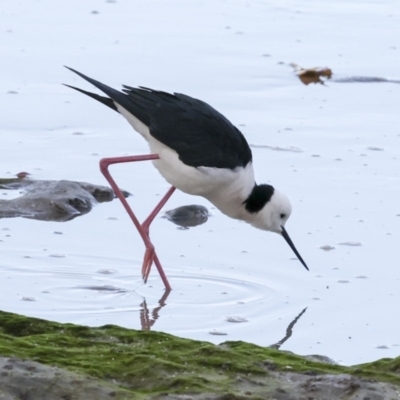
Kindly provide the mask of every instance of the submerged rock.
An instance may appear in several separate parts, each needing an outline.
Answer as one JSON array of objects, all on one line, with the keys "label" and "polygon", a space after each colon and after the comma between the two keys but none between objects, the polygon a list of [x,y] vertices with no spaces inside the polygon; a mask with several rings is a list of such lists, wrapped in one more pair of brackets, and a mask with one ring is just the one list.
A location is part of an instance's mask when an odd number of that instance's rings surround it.
[{"label": "submerged rock", "polygon": [[183,206],[165,212],[165,218],[177,225],[185,229],[203,224],[207,221],[210,215],[207,208],[203,206],[199,205],[189,205]]},{"label": "submerged rock", "polygon": [[[9,218],[20,217],[46,221],[68,221],[85,214],[89,212],[95,204],[99,203],[112,201],[115,197],[113,190],[107,187],[92,184],[84,182],[77,182],[65,180],[56,181],[52,180],[35,180],[27,179],[26,175],[15,179],[0,179],[0,189],[17,190],[22,190],[22,196],[11,200],[0,200],[0,218]],[[129,196],[128,192],[122,191],[125,197]]]}]

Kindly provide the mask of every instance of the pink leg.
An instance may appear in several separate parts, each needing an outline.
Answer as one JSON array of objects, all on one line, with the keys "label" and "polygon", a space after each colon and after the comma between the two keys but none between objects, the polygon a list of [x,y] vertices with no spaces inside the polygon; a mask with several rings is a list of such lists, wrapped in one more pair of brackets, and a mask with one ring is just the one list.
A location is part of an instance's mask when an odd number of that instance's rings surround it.
[{"label": "pink leg", "polygon": [[138,231],[141,236],[146,248],[142,269],[142,273],[145,284],[146,283],[150,272],[151,266],[154,261],[163,282],[167,291],[171,290],[171,287],[156,254],[154,247],[149,238],[149,226],[155,217],[170,197],[176,188],[172,186],[146,219],[143,224],[140,224],[125,198],[112,177],[108,169],[109,165],[119,163],[152,160],[159,159],[158,154],[149,154],[151,155],[133,156],[106,158],[100,160],[100,170],[110,184],[116,195],[120,200]]},{"label": "pink leg", "polygon": [[[145,255],[144,260],[142,266],[142,276],[145,283],[146,283],[150,272],[153,260],[158,270],[162,269],[161,265],[157,256],[154,249],[154,245],[150,249],[146,247]],[[141,225],[142,228],[147,237],[149,238],[149,229],[151,223],[164,205],[174,192],[176,188],[172,185],[171,187],[154,209],[146,219]]]}]

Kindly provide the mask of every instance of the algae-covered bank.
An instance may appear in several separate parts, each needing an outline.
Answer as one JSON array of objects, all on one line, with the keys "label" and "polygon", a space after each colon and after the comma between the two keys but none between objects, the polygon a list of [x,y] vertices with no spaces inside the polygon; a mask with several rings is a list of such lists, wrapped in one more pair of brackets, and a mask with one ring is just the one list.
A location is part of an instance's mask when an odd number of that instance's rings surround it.
[{"label": "algae-covered bank", "polygon": [[111,325],[94,328],[69,324],[61,324],[0,311],[0,400],[29,399],[51,400],[132,399],[324,399],[400,399],[400,358],[382,360],[372,363],[349,367],[320,363],[289,353],[241,342],[226,342],[220,345],[179,338],[165,333],[131,330]]}]

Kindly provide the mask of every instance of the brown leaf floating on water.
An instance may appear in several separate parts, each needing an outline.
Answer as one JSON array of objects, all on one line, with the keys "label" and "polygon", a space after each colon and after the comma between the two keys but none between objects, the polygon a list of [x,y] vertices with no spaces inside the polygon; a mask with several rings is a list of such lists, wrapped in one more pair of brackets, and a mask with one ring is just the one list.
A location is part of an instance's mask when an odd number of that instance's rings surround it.
[{"label": "brown leaf floating on water", "polygon": [[[303,84],[307,85],[311,83],[319,83],[324,85],[324,83],[326,80],[331,78],[333,73],[331,69],[327,67],[303,68],[299,66],[299,65],[295,63],[291,63],[290,66],[292,66],[296,75],[297,75]],[[320,78],[325,78],[323,79]]]}]

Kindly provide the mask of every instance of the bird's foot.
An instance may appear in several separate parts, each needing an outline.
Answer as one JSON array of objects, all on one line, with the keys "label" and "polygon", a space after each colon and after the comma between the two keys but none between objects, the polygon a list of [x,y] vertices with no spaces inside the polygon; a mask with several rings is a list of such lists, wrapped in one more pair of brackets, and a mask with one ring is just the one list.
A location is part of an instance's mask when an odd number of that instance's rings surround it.
[{"label": "bird's foot", "polygon": [[148,277],[150,273],[152,264],[155,260],[156,255],[154,247],[153,246],[151,247],[147,247],[145,253],[143,262],[142,267],[142,276],[144,283],[147,283]]}]

